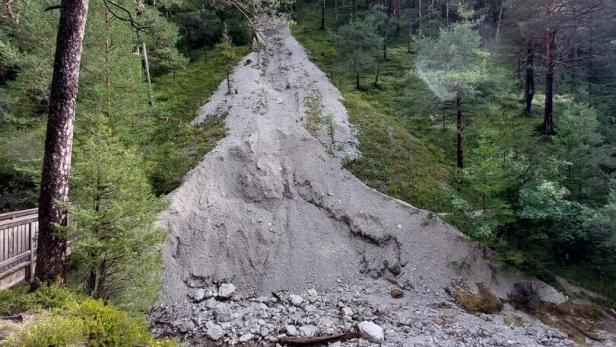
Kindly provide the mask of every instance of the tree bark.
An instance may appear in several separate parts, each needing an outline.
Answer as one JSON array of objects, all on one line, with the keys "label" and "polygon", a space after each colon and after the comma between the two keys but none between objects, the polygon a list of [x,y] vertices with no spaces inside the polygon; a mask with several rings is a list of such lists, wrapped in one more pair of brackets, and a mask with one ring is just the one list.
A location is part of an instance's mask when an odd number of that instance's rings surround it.
[{"label": "tree bark", "polygon": [[534,69],[534,45],[532,40],[528,40],[527,45],[526,69],[525,88],[525,100],[526,104],[525,111],[526,114],[530,114],[533,100],[535,92]]},{"label": "tree bark", "polygon": [[226,70],[226,77],[228,90],[228,94],[231,94],[230,76],[230,69],[227,65]]},{"label": "tree bark", "polygon": [[145,42],[142,42],[142,50],[144,61],[144,66],[146,74],[146,76],[148,84],[148,94],[150,106],[154,106],[153,94],[153,90],[151,80],[147,50]]},{"label": "tree bark", "polygon": [[335,25],[338,26],[339,22],[339,0],[334,0],[335,2]]},{"label": "tree bark", "polygon": [[418,32],[421,36],[422,32],[421,24],[422,20],[422,0],[418,0]]},{"label": "tree bark", "polygon": [[501,25],[503,12],[504,4],[504,0],[501,3],[500,9],[498,17],[496,32],[495,36],[495,40],[498,41],[499,38]]},{"label": "tree bark", "polygon": [[320,26],[320,30],[324,30],[325,28],[325,0],[321,0],[321,17]]},{"label": "tree bark", "polygon": [[78,89],[79,72],[88,6],[88,0],[62,0],[61,5],[50,97],[50,101],[39,203],[39,230],[36,269],[33,288],[43,283],[63,286],[65,271],[64,262],[67,245],[66,235],[57,229],[57,225],[66,225],[67,219],[66,210],[60,205],[68,200],[69,182],[76,100]]},{"label": "tree bark", "polygon": [[456,105],[457,123],[456,121],[457,129],[457,138],[456,147],[457,167],[463,170],[464,166],[464,160],[463,137],[463,133],[464,129],[462,107],[462,96],[460,92],[456,92]]},{"label": "tree bark", "polygon": [[554,71],[554,66],[553,53],[556,34],[556,30],[549,28],[545,28],[546,52],[546,65],[545,88],[545,100],[544,121],[542,127],[542,134],[548,136],[555,134],[555,129],[553,117],[553,93]]}]

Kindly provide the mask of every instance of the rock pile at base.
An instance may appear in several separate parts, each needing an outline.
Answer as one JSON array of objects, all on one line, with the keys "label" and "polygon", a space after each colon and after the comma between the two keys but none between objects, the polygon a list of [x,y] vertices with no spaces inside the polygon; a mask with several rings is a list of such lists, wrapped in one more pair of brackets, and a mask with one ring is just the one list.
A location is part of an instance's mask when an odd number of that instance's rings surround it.
[{"label": "rock pile at base", "polygon": [[408,301],[390,298],[391,283],[380,280],[367,280],[359,283],[349,284],[340,281],[336,287],[326,292],[319,292],[313,289],[299,292],[283,292],[256,297],[245,297],[235,293],[231,298],[209,297],[192,303],[190,315],[178,320],[171,309],[156,307],[152,317],[157,323],[155,333],[165,336],[178,336],[186,343],[198,346],[211,342],[233,345],[247,343],[265,346],[276,346],[282,337],[307,337],[359,332],[359,337],[346,341],[332,342],[331,346],[389,346],[393,347],[408,346],[426,347],[433,346],[453,347],[492,346],[525,347],[540,346],[563,347],[576,345],[561,332],[546,326],[507,305],[499,315],[469,315],[455,305],[450,297],[422,287],[404,290],[405,296],[414,298]]}]

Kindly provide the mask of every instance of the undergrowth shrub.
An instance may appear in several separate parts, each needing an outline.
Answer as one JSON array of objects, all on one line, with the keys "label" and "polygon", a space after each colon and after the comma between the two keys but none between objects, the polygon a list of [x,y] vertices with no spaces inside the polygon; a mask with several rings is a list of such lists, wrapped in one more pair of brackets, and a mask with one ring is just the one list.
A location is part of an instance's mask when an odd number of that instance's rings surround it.
[{"label": "undergrowth shrub", "polygon": [[35,315],[31,323],[26,323],[25,328],[9,336],[7,340],[0,342],[0,346],[22,346],[27,347],[52,346],[177,346],[176,342],[169,340],[158,340],[149,335],[146,318],[141,314],[123,310],[99,300],[89,298],[82,294],[63,289],[52,287],[43,287],[32,293],[27,292],[26,286],[0,293],[0,314],[6,314],[10,312],[23,312],[27,311]]}]

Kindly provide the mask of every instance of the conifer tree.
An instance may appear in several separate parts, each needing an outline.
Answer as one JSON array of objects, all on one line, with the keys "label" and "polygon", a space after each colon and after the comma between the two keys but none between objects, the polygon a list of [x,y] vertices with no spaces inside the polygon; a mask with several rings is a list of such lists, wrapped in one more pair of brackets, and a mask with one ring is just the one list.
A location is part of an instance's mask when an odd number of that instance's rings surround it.
[{"label": "conifer tree", "polygon": [[478,84],[486,79],[485,59],[480,50],[480,35],[473,29],[476,24],[472,19],[473,14],[471,10],[464,10],[461,6],[460,11],[465,20],[442,30],[438,39],[434,41],[427,38],[422,39],[420,52],[418,54],[415,71],[418,75],[441,100],[448,100],[455,99],[456,103],[457,125],[456,157],[458,169],[464,168],[464,152],[463,137],[464,128],[462,102],[464,97],[472,94]]},{"label": "conifer tree", "polygon": [[226,28],[226,26],[221,40],[221,42],[218,46],[219,51],[220,49],[224,69],[226,73],[227,89],[227,93],[231,95],[230,73],[235,57],[235,52],[232,41],[230,37]]},{"label": "conifer tree", "polygon": [[339,28],[336,37],[337,48],[339,53],[347,63],[347,69],[354,75],[355,79],[356,89],[361,89],[360,81],[361,75],[369,69],[373,64],[381,42],[381,39],[376,32],[376,27],[374,21],[365,19],[352,19],[349,23]]}]

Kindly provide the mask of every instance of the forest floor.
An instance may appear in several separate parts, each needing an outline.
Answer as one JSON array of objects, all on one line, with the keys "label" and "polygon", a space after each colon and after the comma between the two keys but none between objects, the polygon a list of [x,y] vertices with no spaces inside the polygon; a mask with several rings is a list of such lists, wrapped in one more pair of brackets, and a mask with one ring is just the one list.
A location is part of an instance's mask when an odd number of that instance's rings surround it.
[{"label": "forest floor", "polygon": [[[193,122],[197,123],[224,115],[228,134],[184,179],[183,184],[170,195],[171,205],[160,219],[171,235],[165,247],[165,283],[161,301],[153,308],[151,318],[159,335],[176,336],[188,344],[262,344],[291,343],[315,337],[349,339],[336,345],[436,346],[565,346],[585,344],[614,345],[609,335],[581,315],[565,329],[557,330],[558,315],[575,308],[561,306],[563,297],[552,292],[543,299],[555,299],[541,321],[506,304],[500,313],[483,303],[469,310],[489,313],[468,314],[443,289],[457,283],[459,288],[480,282],[504,300],[515,282],[523,279],[522,274],[502,272],[487,260],[486,252],[429,211],[421,210],[369,188],[342,167],[343,158],[358,158],[357,142],[339,92],[312,62],[292,35],[285,21],[271,20],[263,35],[267,44],[263,51],[250,53],[236,67],[230,79],[231,93],[224,81]],[[480,298],[491,303],[496,298],[482,291],[479,296],[467,295],[470,301]]]}]

